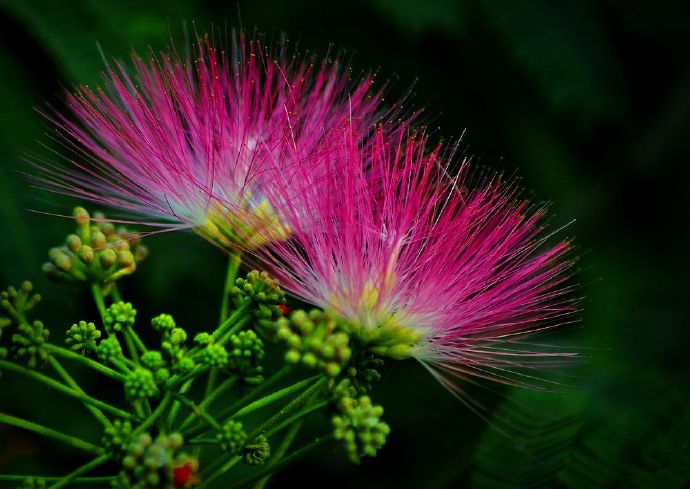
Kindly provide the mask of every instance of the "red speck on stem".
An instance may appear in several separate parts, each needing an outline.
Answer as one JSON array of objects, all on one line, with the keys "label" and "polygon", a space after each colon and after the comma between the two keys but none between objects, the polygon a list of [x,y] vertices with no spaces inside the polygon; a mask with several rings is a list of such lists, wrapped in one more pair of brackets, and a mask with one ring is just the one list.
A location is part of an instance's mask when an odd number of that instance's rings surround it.
[{"label": "red speck on stem", "polygon": [[284,316],[286,316],[288,315],[290,311],[287,305],[283,304],[278,305],[278,307],[281,311]]}]

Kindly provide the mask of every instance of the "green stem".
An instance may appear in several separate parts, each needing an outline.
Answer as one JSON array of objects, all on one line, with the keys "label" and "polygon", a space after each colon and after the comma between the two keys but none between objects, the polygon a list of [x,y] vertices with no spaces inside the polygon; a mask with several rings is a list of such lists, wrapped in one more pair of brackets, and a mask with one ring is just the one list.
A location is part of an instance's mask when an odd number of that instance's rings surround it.
[{"label": "green stem", "polygon": [[228,417],[233,414],[244,405],[253,401],[266,391],[285,378],[292,370],[292,366],[286,366],[267,379],[256,388],[247,396],[246,396],[234,403],[221,413],[219,418],[223,419]]},{"label": "green stem", "polygon": [[91,405],[120,417],[127,419],[135,418],[130,413],[114,407],[109,404],[79,392],[49,377],[27,368],[4,360],[0,360],[0,368],[13,371],[22,374],[51,388],[61,392],[82,402]]},{"label": "green stem", "polygon": [[240,417],[265,407],[277,401],[294,393],[302,390],[316,379],[320,377],[319,375],[301,381],[277,391],[258,400],[257,400],[241,409],[232,416],[233,418]]},{"label": "green stem", "polygon": [[[181,406],[181,402],[179,400],[175,400],[172,406],[168,416],[167,423],[169,431],[173,431],[175,422]],[[186,394],[190,389],[194,379],[192,379],[183,384],[179,392],[182,395]],[[193,415],[189,415],[193,417]]]},{"label": "green stem", "polygon": [[111,290],[112,298],[113,302],[117,302],[122,301],[122,297],[116,284],[113,284],[110,290]]},{"label": "green stem", "polygon": [[78,354],[70,350],[52,344],[46,343],[45,348],[51,353],[58,356],[81,363],[86,366],[96,371],[114,379],[120,382],[124,382],[126,376],[87,357]]},{"label": "green stem", "polygon": [[124,331],[124,337],[127,350],[130,356],[136,365],[140,365],[140,361],[137,349],[135,343],[133,339],[133,335],[129,334],[131,329],[127,327]]},{"label": "green stem", "polygon": [[250,442],[260,435],[266,432],[275,425],[279,423],[296,411],[302,408],[307,402],[311,400],[312,396],[318,393],[325,385],[327,381],[327,377],[321,377],[320,379],[296,398],[270,418],[264,422],[251,433],[247,437],[248,442]]},{"label": "green stem", "polygon": [[207,376],[207,381],[204,394],[203,399],[206,399],[210,395],[214,388],[217,381],[219,370],[215,367],[210,369],[208,377]]},{"label": "green stem", "polygon": [[[227,462],[204,478],[202,483],[196,489],[204,489],[215,480],[220,477],[224,474],[237,463],[242,459],[242,455],[236,455],[231,458]],[[221,458],[220,461],[225,460]]]},{"label": "green stem", "polygon": [[208,425],[217,430],[221,430],[222,428],[221,424],[217,420],[201,409],[193,402],[180,394],[171,392],[171,395],[178,400],[184,405],[190,409],[191,409],[194,414],[204,420]]},{"label": "green stem", "polygon": [[[204,399],[199,405],[199,409],[206,409],[219,397],[225,392],[234,386],[239,379],[240,378],[236,377],[229,377],[209,394]],[[180,427],[180,431],[183,431],[189,427],[195,419],[194,414],[189,414]]]},{"label": "green stem", "polygon": [[214,342],[218,342],[220,338],[224,337],[229,329],[233,334],[238,328],[234,325],[245,318],[247,312],[251,306],[251,302],[249,301],[243,304],[230,315],[212,334],[212,339]]},{"label": "green stem", "polygon": [[[70,387],[77,392],[85,395],[85,393],[77,383],[54,356],[49,356],[49,362],[53,368]],[[112,427],[112,423],[110,421],[103,413],[100,409],[88,403],[84,403],[85,408],[90,411],[95,418],[106,428]]]},{"label": "green stem", "polygon": [[142,433],[152,426],[155,421],[163,414],[169,403],[171,399],[171,395],[168,391],[165,395],[154,411],[133,431],[131,436],[134,437]]},{"label": "green stem", "polygon": [[[282,459],[294,440],[302,425],[303,421],[301,420],[291,425],[290,429],[286,434],[278,448],[273,455],[268,465],[274,465]],[[255,484],[253,489],[263,489],[267,483],[271,475],[269,474]]]},{"label": "green stem", "polygon": [[[291,367],[284,367],[270,378],[253,391],[250,395],[240,399],[219,415],[217,419],[225,419],[231,417],[231,415],[236,416],[238,409],[244,410],[242,414],[246,414],[260,407],[267,406],[271,402],[265,402],[263,397],[254,403],[254,400],[266,390],[274,385],[285,377],[291,371]],[[190,430],[186,435],[188,437],[195,437],[203,433],[208,429],[204,426],[200,426]],[[286,395],[290,395],[294,390],[285,393],[286,389],[294,389],[296,384],[285,389],[282,389],[283,395],[272,400],[277,400]],[[244,411],[249,405],[245,404],[249,402],[253,404],[259,403],[248,411]],[[304,384],[309,381],[313,380],[319,376],[315,376],[310,379],[303,381],[297,384]],[[273,393],[265,397],[272,397],[277,393]],[[245,408],[241,408],[244,404]]]},{"label": "green stem", "polygon": [[[103,485],[110,484],[115,478],[115,476],[100,476],[96,477],[79,477],[71,480],[69,484],[80,485],[92,484]],[[0,475],[0,481],[5,482],[18,482],[20,483],[28,479],[35,478],[38,476],[32,475]],[[39,476],[40,479],[47,482],[55,482],[63,480],[66,476]]]},{"label": "green stem", "polygon": [[226,319],[229,311],[230,293],[234,285],[241,261],[241,252],[237,251],[231,251],[229,255],[227,272],[226,273],[225,282],[221,307],[219,323],[223,323]]},{"label": "green stem", "polygon": [[105,313],[106,309],[102,289],[98,284],[92,283],[91,286],[91,292],[102,320],[104,322]]},{"label": "green stem", "polygon": [[319,410],[328,404],[328,400],[323,400],[323,401],[310,405],[291,416],[275,426],[268,430],[264,435],[268,437],[280,431],[286,427],[292,426],[298,422],[303,418],[315,411]]},{"label": "green stem", "polygon": [[109,455],[105,454],[92,460],[92,461],[88,463],[83,465],[64,477],[59,480],[55,483],[49,486],[48,489],[59,489],[68,485],[72,483],[81,475],[95,468],[109,460]]},{"label": "green stem", "polygon": [[212,438],[196,438],[191,440],[187,440],[186,443],[188,445],[216,445],[220,442],[216,439]]},{"label": "green stem", "polygon": [[229,341],[231,337],[243,328],[254,319],[248,315],[242,318],[231,328],[224,333],[217,341],[218,344],[225,345]]},{"label": "green stem", "polygon": [[233,489],[243,487],[271,474],[284,467],[298,460],[306,455],[313,450],[332,440],[333,436],[334,435],[330,434],[315,439],[314,441],[296,451],[292,454],[275,463],[266,465],[238,482],[225,486],[225,489]]},{"label": "green stem", "polygon": [[44,436],[52,438],[70,445],[74,447],[92,453],[99,454],[103,453],[103,449],[93,444],[76,437],[62,433],[47,427],[19,418],[4,413],[0,413],[0,423],[7,424],[31,431]]}]

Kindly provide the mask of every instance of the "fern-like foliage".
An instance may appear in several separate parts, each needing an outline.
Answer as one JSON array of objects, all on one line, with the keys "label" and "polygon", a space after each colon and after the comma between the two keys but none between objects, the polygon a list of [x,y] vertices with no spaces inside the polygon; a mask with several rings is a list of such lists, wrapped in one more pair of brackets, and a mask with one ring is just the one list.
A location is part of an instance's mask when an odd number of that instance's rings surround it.
[{"label": "fern-like foliage", "polygon": [[682,488],[690,485],[690,409],[685,401],[652,383],[619,383],[614,382],[592,389],[584,389],[568,394],[519,390],[510,393],[499,409],[475,450],[475,468],[471,478],[473,488],[556,488],[589,489],[616,487],[637,488]]}]

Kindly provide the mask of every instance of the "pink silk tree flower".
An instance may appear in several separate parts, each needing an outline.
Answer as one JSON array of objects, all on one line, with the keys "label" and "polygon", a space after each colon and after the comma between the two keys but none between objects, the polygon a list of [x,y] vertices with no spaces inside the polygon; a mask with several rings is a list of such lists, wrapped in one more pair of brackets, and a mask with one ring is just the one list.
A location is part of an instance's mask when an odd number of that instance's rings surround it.
[{"label": "pink silk tree flower", "polygon": [[[334,314],[345,322],[349,335],[372,352],[397,359],[416,358],[456,395],[463,394],[456,380],[477,376],[513,384],[538,384],[529,370],[568,360],[572,353],[540,349],[525,340],[572,321],[576,306],[567,283],[572,267],[568,242],[547,245],[543,209],[521,200],[514,185],[502,183],[499,178],[470,178],[466,162],[452,179],[442,164],[447,159],[441,146],[427,153],[426,137],[406,131],[388,132],[378,130],[363,144],[348,130],[343,130],[339,147],[322,156],[320,178],[308,180],[316,165],[304,166],[297,178],[308,182],[301,191],[301,204],[294,200],[282,211],[291,230],[290,238],[255,252],[286,289],[300,298]],[[293,190],[282,179],[272,190],[273,195]]]},{"label": "pink silk tree flower", "polygon": [[365,130],[386,115],[380,107],[382,93],[372,93],[373,76],[364,76],[354,82],[349,81],[350,73],[337,61],[293,57],[283,42],[274,52],[262,46],[259,39],[232,34],[229,52],[217,50],[207,38],[200,40],[193,54],[179,55],[174,50],[146,61],[133,53],[133,71],[118,61],[107,69],[103,88],[81,87],[67,98],[71,116],[58,113],[47,116],[57,128],[57,139],[71,154],[58,163],[47,161],[33,162],[40,169],[39,184],[52,190],[124,211],[141,222],[173,228],[191,228],[223,248],[254,248],[285,235],[272,235],[267,231],[287,229],[277,225],[275,211],[265,198],[266,169],[278,167],[287,174],[295,160],[310,161],[309,156],[322,150],[331,128],[345,121]]}]

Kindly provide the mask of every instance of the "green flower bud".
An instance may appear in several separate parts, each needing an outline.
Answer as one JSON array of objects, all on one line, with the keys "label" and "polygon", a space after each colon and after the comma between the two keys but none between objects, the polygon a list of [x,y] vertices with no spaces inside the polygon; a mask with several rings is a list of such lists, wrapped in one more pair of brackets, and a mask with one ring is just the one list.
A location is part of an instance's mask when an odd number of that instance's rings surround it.
[{"label": "green flower bud", "polygon": [[155,370],[163,366],[165,362],[162,355],[160,351],[150,350],[142,354],[141,359],[141,363],[146,367],[152,370]]},{"label": "green flower bud", "polygon": [[249,272],[245,278],[238,278],[235,283],[235,287],[231,288],[230,295],[234,306],[237,307],[247,302],[252,302],[253,306],[253,313],[257,318],[266,319],[277,319],[283,315],[281,307],[285,304],[285,293],[279,286],[277,281],[270,278],[266,272],[259,272],[255,270]]},{"label": "green flower bud", "polygon": [[159,385],[163,384],[168,381],[170,377],[170,373],[168,369],[166,368],[160,368],[155,371],[154,376],[156,383]]},{"label": "green flower bud", "polygon": [[263,435],[261,435],[252,442],[246,445],[242,448],[243,462],[249,465],[262,465],[270,458],[270,445],[267,438]]},{"label": "green flower bud", "polygon": [[219,344],[210,344],[201,351],[199,355],[199,360],[201,363],[209,365],[213,367],[223,367],[227,365],[229,357],[228,353],[224,346]]},{"label": "green flower bud", "polygon": [[155,330],[160,332],[169,331],[176,327],[175,321],[171,315],[167,314],[161,314],[151,319],[151,325]]},{"label": "green flower bud", "polygon": [[70,349],[84,353],[87,351],[93,351],[97,348],[96,340],[101,337],[101,332],[96,327],[94,323],[90,322],[81,321],[77,324],[73,324],[67,332],[66,344],[70,346]]},{"label": "green flower bud", "polygon": [[21,324],[17,327],[17,333],[12,335],[12,341],[14,348],[14,353],[17,358],[26,358],[28,368],[36,368],[40,359],[43,363],[47,362],[49,355],[45,347],[49,336],[49,331],[44,326],[41,321],[35,321],[30,325],[25,323]]},{"label": "green flower bud", "polygon": [[[108,248],[102,251],[99,255],[99,261],[102,268],[106,270],[111,268],[115,264],[117,260],[117,256],[114,250]],[[93,249],[97,250],[98,248],[94,246]]]},{"label": "green flower bud", "polygon": [[83,246],[78,250],[77,254],[80,260],[87,265],[91,265],[94,259],[95,253],[93,249],[89,246]]},{"label": "green flower bud", "polygon": [[207,332],[203,332],[196,335],[195,334],[194,341],[200,346],[206,346],[210,344],[212,340],[212,336],[208,333]]},{"label": "green flower bud", "polygon": [[120,301],[114,303],[108,308],[106,310],[103,319],[106,330],[110,333],[123,331],[122,330],[127,327],[132,327],[134,324],[137,311],[133,308],[132,304]]},{"label": "green flower bud", "polygon": [[240,372],[245,372],[258,367],[265,354],[263,341],[251,330],[247,330],[231,336],[229,343],[229,366],[234,369]]},{"label": "green flower bud", "polygon": [[221,432],[217,433],[217,438],[220,443],[221,449],[232,454],[239,452],[239,450],[243,448],[243,445],[246,439],[246,435],[241,422],[230,420],[223,425]]},{"label": "green flower bud", "polygon": [[285,355],[285,362],[293,364],[301,363],[308,368],[318,368],[331,377],[337,377],[348,363],[352,355],[349,343],[349,336],[336,318],[325,312],[314,310],[309,313],[301,310],[293,311],[289,319],[283,318],[276,321],[275,326],[276,338],[286,343],[288,349]]},{"label": "green flower bud", "polygon": [[154,440],[149,433],[143,433],[129,442],[122,460],[122,469],[115,482],[115,487],[123,489],[169,489],[175,487],[179,487],[175,478],[175,468],[184,465],[188,465],[195,471],[198,464],[196,459],[192,458],[181,452],[183,440],[180,434],[174,433],[169,435],[161,434]]},{"label": "green flower bud", "polygon": [[385,444],[386,438],[390,431],[389,426],[380,419],[383,414],[383,408],[377,405],[373,405],[369,397],[363,396],[358,399],[347,397],[342,398],[339,404],[339,414],[332,418],[335,439],[342,441],[351,461],[357,464],[362,456],[375,456],[378,450]]},{"label": "green flower bud", "polygon": [[132,266],[135,262],[134,256],[131,252],[127,250],[128,251],[120,251],[117,255],[118,261],[118,265],[123,268]]},{"label": "green flower bud", "polygon": [[82,246],[82,240],[78,235],[74,234],[69,234],[66,238],[65,244],[71,251],[76,253]]},{"label": "green flower bud", "polygon": [[127,397],[133,400],[154,397],[158,395],[158,389],[154,375],[151,371],[145,368],[136,368],[127,375],[124,386]]},{"label": "green flower bud", "polygon": [[136,249],[134,254],[136,262],[140,262],[145,260],[148,258],[149,254],[148,248],[142,245],[138,245]]},{"label": "green flower bud", "polygon": [[116,455],[124,452],[130,440],[131,434],[133,430],[131,423],[128,421],[114,420],[111,427],[106,427],[103,438],[103,444],[106,450],[110,453]]},{"label": "green flower bud", "polygon": [[181,328],[173,328],[170,334],[169,341],[174,345],[180,345],[186,342],[187,338],[187,334],[185,330]]},{"label": "green flower bud", "polygon": [[90,245],[96,250],[103,250],[106,245],[106,236],[96,228],[92,228],[91,234]]},{"label": "green flower bud", "polygon": [[96,350],[97,356],[102,362],[110,364],[123,358],[122,348],[117,339],[113,336],[102,340]]},{"label": "green flower bud", "polygon": [[186,374],[191,372],[195,368],[196,364],[192,358],[188,356],[183,356],[174,364],[173,369],[176,374]]}]

